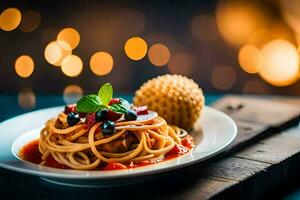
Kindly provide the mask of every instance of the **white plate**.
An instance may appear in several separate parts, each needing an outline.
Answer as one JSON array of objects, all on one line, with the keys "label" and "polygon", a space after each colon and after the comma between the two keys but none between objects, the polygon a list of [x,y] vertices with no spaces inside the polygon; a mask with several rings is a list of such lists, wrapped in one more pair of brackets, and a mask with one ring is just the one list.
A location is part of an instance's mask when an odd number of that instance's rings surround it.
[{"label": "white plate", "polygon": [[64,109],[60,106],[41,110],[21,115],[5,121],[0,124],[0,167],[19,172],[33,175],[41,177],[46,180],[55,183],[73,186],[88,187],[108,187],[143,181],[154,176],[148,176],[175,169],[181,168],[206,159],[222,151],[233,141],[237,134],[237,127],[233,120],[227,115],[219,111],[209,107],[205,107],[201,116],[191,133],[192,136],[196,138],[196,148],[190,153],[181,157],[166,161],[157,164],[125,170],[101,171],[90,171],[68,170],[57,169],[41,166],[20,160],[16,158],[20,148],[29,142],[39,137],[39,132],[46,121],[50,118],[55,116]]}]

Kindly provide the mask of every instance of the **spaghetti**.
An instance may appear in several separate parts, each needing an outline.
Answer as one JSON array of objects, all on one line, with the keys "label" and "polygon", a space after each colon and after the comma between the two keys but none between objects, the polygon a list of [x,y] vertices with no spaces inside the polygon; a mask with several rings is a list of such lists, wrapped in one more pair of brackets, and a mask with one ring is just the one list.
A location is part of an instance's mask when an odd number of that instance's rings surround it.
[{"label": "spaghetti", "polygon": [[[47,158],[52,157],[59,163],[73,169],[84,170],[92,170],[102,165],[109,163],[136,163],[151,159],[163,159],[166,154],[176,147],[176,145],[181,145],[181,140],[188,135],[186,131],[175,126],[168,125],[166,121],[154,112],[150,111],[152,115],[141,120],[128,121],[122,120],[115,121],[115,130],[114,134],[108,136],[102,133],[100,126],[103,122],[98,122],[89,127],[82,122],[70,127],[67,122],[67,115],[62,112],[57,118],[49,120],[40,133],[39,146],[39,150],[42,155],[41,158],[42,160],[41,165],[46,165]],[[186,147],[185,152],[190,151]]]},{"label": "spaghetti", "polygon": [[188,152],[193,148],[193,142],[192,137],[188,135],[186,131],[176,126],[168,125],[166,121],[155,112],[148,110],[147,106],[136,106],[130,105],[128,101],[120,98],[113,98],[113,88],[108,82],[100,87],[97,95],[93,94],[84,96],[75,104],[66,105],[65,110],[59,114],[56,118],[47,121],[41,132],[39,141],[31,143],[32,146],[26,146],[21,154],[25,160],[51,167],[64,168],[68,168],[80,170],[106,169],[123,169],[129,167],[136,166],[140,163],[156,163],[167,159],[169,152],[174,153],[170,157],[179,156]]}]

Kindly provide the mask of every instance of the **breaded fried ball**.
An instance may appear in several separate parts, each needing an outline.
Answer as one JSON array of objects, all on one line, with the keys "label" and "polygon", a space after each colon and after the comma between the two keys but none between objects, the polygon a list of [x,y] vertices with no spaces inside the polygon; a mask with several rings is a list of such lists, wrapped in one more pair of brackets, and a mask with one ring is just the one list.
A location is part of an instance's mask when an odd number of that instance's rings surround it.
[{"label": "breaded fried ball", "polygon": [[204,106],[205,101],[202,90],[193,80],[181,75],[171,75],[167,75],[159,76],[150,80],[146,82],[136,91],[135,96],[133,100],[134,105],[139,106],[146,105],[151,110],[155,111],[162,117],[170,124],[189,130],[191,129],[199,117]]}]

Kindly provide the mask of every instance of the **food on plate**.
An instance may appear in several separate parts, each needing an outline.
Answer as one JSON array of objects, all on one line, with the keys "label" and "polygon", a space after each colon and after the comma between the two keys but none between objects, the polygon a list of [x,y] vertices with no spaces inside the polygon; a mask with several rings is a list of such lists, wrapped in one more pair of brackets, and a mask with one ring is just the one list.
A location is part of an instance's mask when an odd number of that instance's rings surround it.
[{"label": "food on plate", "polygon": [[179,75],[171,75],[167,75],[159,76],[156,78],[152,79],[145,83],[136,91],[133,103],[138,106],[146,106],[150,109],[157,112],[159,116],[163,117],[168,123],[178,126],[187,130],[191,129],[199,117],[204,106],[204,101],[205,101],[202,90],[193,80],[183,76]]},{"label": "food on plate", "polygon": [[152,164],[177,157],[186,154],[192,150],[194,146],[193,139],[184,129],[171,125],[167,124],[166,120],[156,112],[152,111],[146,106],[142,106],[130,105],[129,102],[121,98],[113,98],[113,88],[108,82],[100,87],[98,94],[91,94],[83,97],[75,104],[66,105],[64,110],[56,117],[47,121],[40,134],[40,138],[24,146],[20,153],[20,157],[24,160],[50,167],[66,169],[89,170],[104,170],[125,169]]}]

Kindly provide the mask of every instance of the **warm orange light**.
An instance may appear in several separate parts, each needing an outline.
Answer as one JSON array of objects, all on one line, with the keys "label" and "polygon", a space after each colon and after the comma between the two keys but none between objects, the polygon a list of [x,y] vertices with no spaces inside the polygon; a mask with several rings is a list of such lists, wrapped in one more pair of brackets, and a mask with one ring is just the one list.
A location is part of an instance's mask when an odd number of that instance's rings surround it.
[{"label": "warm orange light", "polygon": [[268,29],[262,29],[258,30],[250,36],[251,37],[247,40],[247,44],[250,44],[256,46],[257,48],[261,48],[263,46],[271,40],[272,40],[272,34],[270,30]]},{"label": "warm orange light", "polygon": [[69,104],[74,103],[76,103],[83,95],[83,91],[81,87],[77,85],[73,84],[72,85],[68,85],[67,88],[66,86],[63,92],[63,98],[65,102]]},{"label": "warm orange light", "polygon": [[225,65],[221,65],[214,69],[212,73],[212,82],[215,88],[219,89],[220,90],[227,90],[231,88],[232,88],[236,81],[236,73],[233,67]]},{"label": "warm orange light", "polygon": [[169,62],[171,54],[169,49],[165,45],[158,43],[159,44],[155,44],[150,47],[148,52],[148,56],[151,63],[156,66],[163,66],[167,64]]},{"label": "warm orange light", "polygon": [[127,56],[133,60],[139,60],[145,57],[145,56],[147,52],[147,44],[144,39],[143,39],[139,37],[133,37],[129,39],[128,39],[124,47],[125,52]]},{"label": "warm orange light", "polygon": [[21,21],[21,16],[22,16],[20,11],[16,8],[9,8],[5,10],[4,10],[1,15],[0,19],[0,26],[2,30],[7,31],[11,31],[17,28]]},{"label": "warm orange light", "polygon": [[238,57],[239,63],[243,70],[251,74],[258,73],[261,67],[262,63],[262,57],[261,53],[259,49],[252,45],[245,45],[240,49]]},{"label": "warm orange light", "polygon": [[19,28],[24,32],[30,32],[35,30],[39,25],[41,21],[41,16],[39,12],[35,10],[29,10],[22,13],[22,19]]},{"label": "warm orange light", "polygon": [[36,98],[34,92],[29,88],[24,88],[19,92],[18,97],[18,102],[20,107],[24,109],[30,109],[35,107],[36,103]]},{"label": "warm orange light", "polygon": [[65,57],[62,62],[61,68],[63,73],[68,76],[70,77],[74,77],[78,76],[82,72],[83,66],[82,60],[77,56],[75,55],[70,55],[66,57]]},{"label": "warm orange light", "polygon": [[71,47],[70,46],[67,42],[63,41],[52,41],[54,42],[50,42],[47,46],[44,53],[45,58],[47,61],[49,63],[56,66],[60,66],[64,58],[72,53]]},{"label": "warm orange light", "polygon": [[57,40],[61,40],[65,41],[70,44],[70,45],[72,49],[76,48],[80,41],[80,36],[78,32],[73,28],[66,28],[59,32],[59,33],[57,37]]},{"label": "warm orange light", "polygon": [[299,68],[299,55],[294,45],[289,42],[285,40],[278,39],[272,41],[267,44],[262,48],[263,64],[261,69],[259,73],[262,78],[269,83],[275,86],[286,86],[292,84],[296,82],[298,78]]},{"label": "warm orange light", "polygon": [[257,30],[261,28],[265,25],[265,18],[258,8],[251,4],[247,4],[242,1],[221,1],[218,7],[216,16],[217,24],[221,34],[225,39],[227,41],[231,44],[235,46],[239,46],[245,43],[252,34]]},{"label": "warm orange light", "polygon": [[192,71],[192,67],[195,65],[196,61],[195,57],[191,54],[182,52],[183,53],[177,53],[173,54],[171,58],[169,64],[168,62],[168,67],[169,71],[173,74],[190,75]]},{"label": "warm orange light", "polygon": [[258,30],[250,36],[251,37],[247,40],[247,44],[251,44],[259,48],[262,48],[264,45],[272,40],[278,39],[282,39],[287,40],[293,43],[296,42],[297,37],[296,39],[295,35],[291,29],[286,25],[282,23],[274,23],[267,28],[265,28]]},{"label": "warm orange light", "polygon": [[18,57],[16,61],[15,62],[15,70],[18,75],[23,78],[27,78],[33,73],[34,69],[34,63],[31,57],[27,55],[23,55],[19,57]]},{"label": "warm orange light", "polygon": [[299,13],[300,5],[298,1],[296,0],[292,0],[288,1],[284,0],[279,0],[281,1],[278,1],[281,13],[281,16],[283,16],[284,20],[295,32],[299,34],[300,32],[300,22]]},{"label": "warm orange light", "polygon": [[286,25],[286,24],[279,22],[272,24],[272,25],[270,29],[272,33],[273,39],[281,39],[286,40],[292,43],[296,42],[295,34],[294,33],[291,28]]},{"label": "warm orange light", "polygon": [[90,62],[90,66],[93,73],[99,76],[102,76],[107,74],[110,73],[113,67],[113,59],[111,55],[109,53],[105,52],[97,52],[91,57]]}]

